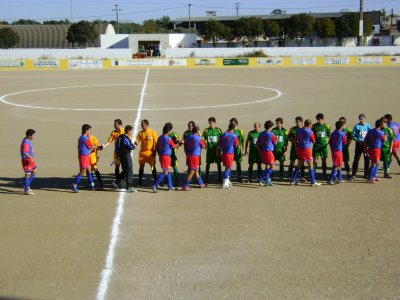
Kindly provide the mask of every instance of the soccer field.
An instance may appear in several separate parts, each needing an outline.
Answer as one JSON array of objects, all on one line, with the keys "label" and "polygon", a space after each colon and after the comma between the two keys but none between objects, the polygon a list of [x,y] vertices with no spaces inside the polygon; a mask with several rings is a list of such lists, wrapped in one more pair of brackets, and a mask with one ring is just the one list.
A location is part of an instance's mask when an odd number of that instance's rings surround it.
[{"label": "soccer field", "polygon": [[[78,170],[76,147],[82,124],[92,124],[92,133],[104,144],[113,128],[113,120],[119,118],[138,129],[137,121],[148,118],[151,127],[160,134],[165,123],[172,122],[175,131],[181,135],[186,129],[187,121],[193,120],[200,125],[201,131],[208,126],[207,118],[215,116],[218,126],[225,132],[230,118],[236,117],[245,134],[253,128],[253,123],[283,117],[285,129],[294,126],[294,118],[298,115],[315,121],[315,114],[322,112],[331,128],[339,117],[345,116],[350,129],[356,124],[359,113],[365,113],[370,124],[386,113],[391,113],[397,123],[400,117],[398,78],[400,74],[400,67],[331,67],[325,68],[259,69],[154,69],[87,71],[0,72],[0,102],[1,150],[0,186],[0,297],[19,297],[23,299],[180,299],[400,299],[400,169],[394,162],[391,167],[392,179],[383,179],[375,185],[369,185],[360,177],[355,181],[333,186],[323,185],[315,189],[307,185],[291,186],[286,182],[277,182],[271,187],[260,187],[256,183],[246,184],[235,182],[231,190],[223,190],[215,181],[216,164],[212,166],[212,181],[206,189],[193,188],[190,192],[161,190],[156,194],[149,188],[151,181],[150,169],[146,165],[144,186],[136,193],[117,193],[111,187],[114,169],[111,165],[113,153],[111,146],[101,152],[99,170],[104,174],[107,190],[93,192],[85,188],[86,180],[82,180],[79,194],[71,193],[72,181]],[[32,185],[36,195],[24,196],[19,146],[27,128],[33,128],[37,132],[33,141],[39,176]],[[183,149],[178,149],[179,169],[183,174],[186,168]],[[137,173],[137,150],[134,154],[134,172]],[[247,175],[247,158],[244,158],[243,171]],[[352,163],[355,147],[351,144],[350,157]],[[359,172],[361,177],[363,164],[361,158]]]}]

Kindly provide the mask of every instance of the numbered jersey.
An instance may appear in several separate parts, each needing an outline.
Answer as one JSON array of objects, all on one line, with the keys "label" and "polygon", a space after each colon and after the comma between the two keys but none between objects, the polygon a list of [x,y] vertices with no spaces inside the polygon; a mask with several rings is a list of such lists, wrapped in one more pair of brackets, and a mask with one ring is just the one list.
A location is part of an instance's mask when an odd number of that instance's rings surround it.
[{"label": "numbered jersey", "polygon": [[277,143],[275,146],[275,150],[282,150],[287,146],[289,133],[285,128],[278,129],[280,128],[276,127],[272,130],[272,131],[276,137],[277,141]]},{"label": "numbered jersey", "polygon": [[220,128],[216,127],[214,128],[206,128],[203,132],[203,138],[207,143],[207,149],[215,149],[222,134],[222,130]]},{"label": "numbered jersey", "polygon": [[256,130],[253,130],[249,132],[247,136],[247,142],[248,142],[250,146],[249,147],[250,151],[252,151],[257,150],[256,146],[258,138],[260,134],[261,133]]},{"label": "numbered jersey", "polygon": [[382,144],[382,149],[389,149],[390,147],[390,142],[391,144],[394,139],[394,135],[393,132],[390,127],[386,127],[381,129],[385,136],[385,140]]},{"label": "numbered jersey", "polygon": [[324,123],[323,124],[315,123],[314,125],[313,123],[312,130],[313,132],[316,140],[315,142],[315,146],[324,146],[328,144],[328,139],[330,135],[331,129],[330,131],[330,127],[328,124]]}]

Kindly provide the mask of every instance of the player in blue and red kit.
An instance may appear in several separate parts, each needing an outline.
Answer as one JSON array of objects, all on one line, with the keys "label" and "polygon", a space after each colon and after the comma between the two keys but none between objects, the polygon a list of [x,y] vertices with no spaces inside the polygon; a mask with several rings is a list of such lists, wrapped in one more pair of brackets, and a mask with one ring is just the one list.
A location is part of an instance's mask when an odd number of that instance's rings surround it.
[{"label": "player in blue and red kit", "polygon": [[270,179],[274,169],[275,160],[273,151],[277,143],[277,139],[272,130],[272,126],[273,128],[274,124],[271,120],[265,122],[264,126],[265,130],[261,132],[257,140],[256,145],[259,151],[262,163],[266,165],[262,175],[258,180],[259,184],[264,187],[264,180],[267,186],[271,186],[271,181]]},{"label": "player in blue and red kit", "polygon": [[[387,126],[392,130],[394,137],[392,148],[392,153],[391,151],[392,156],[394,156],[397,161],[397,162],[400,167],[400,158],[398,152],[400,145],[400,124],[396,122],[393,121],[392,116],[391,114],[386,114],[385,116],[388,121]],[[391,160],[389,161],[389,165],[390,167]]]},{"label": "player in blue and red kit", "polygon": [[297,184],[296,180],[301,168],[304,166],[304,162],[308,164],[312,187],[320,186],[322,184],[315,181],[315,173],[313,167],[312,146],[310,145],[316,141],[314,134],[311,128],[312,121],[308,118],[304,123],[304,127],[299,129],[298,130],[294,141],[296,144],[296,153],[298,160],[298,164],[293,175],[291,183],[293,185]]},{"label": "player in blue and red kit", "polygon": [[370,162],[371,160],[371,165],[369,169],[368,178],[368,183],[374,183],[380,180],[376,177],[379,166],[379,161],[381,154],[381,150],[382,144],[385,140],[385,134],[381,130],[384,122],[380,119],[375,122],[375,128],[368,131],[367,135],[365,137],[364,150],[364,154],[369,156]]},{"label": "player in blue and red kit", "polygon": [[222,153],[222,161],[225,168],[223,180],[223,188],[228,189],[232,187],[232,184],[229,179],[230,175],[230,170],[231,170],[235,155],[235,152],[239,145],[239,138],[234,132],[236,128],[236,124],[232,122],[228,125],[228,130],[222,134],[220,139],[218,143],[219,144],[219,148]]},{"label": "player in blue and red kit", "polygon": [[95,148],[90,141],[89,137],[91,132],[91,126],[85,123],[82,127],[82,133],[78,140],[78,152],[79,168],[80,170],[75,179],[73,185],[73,192],[77,193],[78,191],[77,185],[78,185],[81,179],[85,174],[87,169],[87,176],[92,190],[95,190],[95,188],[91,170],[91,166],[90,157],[91,150]]},{"label": "player in blue and red kit", "polygon": [[343,148],[347,143],[347,139],[346,134],[343,130],[345,123],[339,120],[335,124],[336,130],[330,135],[328,143],[330,147],[331,151],[333,164],[332,171],[328,179],[327,183],[333,186],[333,180],[337,177],[339,182],[342,183],[343,181],[341,169],[343,162]]},{"label": "player in blue and red kit", "polygon": [[26,137],[22,141],[20,150],[22,166],[25,174],[24,181],[24,195],[32,195],[35,193],[30,189],[30,185],[34,178],[37,172],[37,167],[34,158],[34,151],[32,141],[36,132],[32,129],[28,129],[26,132]]},{"label": "player in blue and red kit", "polygon": [[172,124],[166,123],[163,128],[163,134],[158,138],[156,146],[156,150],[158,154],[161,167],[163,171],[159,175],[157,179],[154,182],[152,186],[152,190],[157,193],[157,186],[163,181],[166,176],[168,185],[168,190],[172,190],[173,188],[172,184],[172,180],[170,172],[171,162],[171,158],[172,150],[176,148],[177,146],[169,135],[171,134],[172,128]]},{"label": "player in blue and red kit", "polygon": [[190,191],[189,184],[194,174],[198,181],[199,188],[204,188],[205,186],[199,173],[200,162],[201,154],[201,150],[206,148],[205,143],[199,132],[200,132],[199,125],[195,124],[192,130],[192,134],[187,136],[185,139],[184,146],[185,152],[187,156],[187,163],[189,168],[189,172],[185,182],[182,187],[182,190],[186,191]]}]

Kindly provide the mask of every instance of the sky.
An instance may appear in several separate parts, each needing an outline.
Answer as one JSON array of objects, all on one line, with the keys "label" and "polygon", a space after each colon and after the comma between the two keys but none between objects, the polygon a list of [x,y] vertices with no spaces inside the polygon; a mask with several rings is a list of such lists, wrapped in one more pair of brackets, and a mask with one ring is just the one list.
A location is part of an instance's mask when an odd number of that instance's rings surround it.
[{"label": "sky", "polygon": [[[174,18],[188,16],[188,4],[191,3],[191,16],[196,17],[206,16],[206,11],[216,11],[218,16],[236,15],[235,3],[239,3],[239,15],[247,15],[268,14],[275,9],[281,9],[289,13],[312,12],[336,12],[346,9],[350,11],[358,11],[360,0],[272,0],[268,1],[256,0],[167,0],[150,0],[146,1],[130,0],[10,0],[0,0],[0,19],[10,22],[20,19],[33,19],[40,22],[53,19],[74,19],[72,21],[101,19],[106,20],[115,20],[115,4],[119,4],[119,20],[140,23],[147,19],[160,18],[165,15]],[[400,0],[364,0],[364,11],[385,9],[388,14],[393,8],[395,13],[400,14]]]}]

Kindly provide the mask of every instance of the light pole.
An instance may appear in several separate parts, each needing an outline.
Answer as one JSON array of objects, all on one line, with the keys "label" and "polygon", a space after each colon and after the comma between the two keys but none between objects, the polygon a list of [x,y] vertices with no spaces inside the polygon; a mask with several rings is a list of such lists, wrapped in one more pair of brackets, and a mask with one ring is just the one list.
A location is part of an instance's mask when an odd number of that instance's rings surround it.
[{"label": "light pole", "polygon": [[191,31],[191,5],[189,2],[188,6],[189,20],[189,25],[188,23],[189,31],[190,33]]},{"label": "light pole", "polygon": [[118,16],[119,11],[121,11],[123,10],[118,8],[119,5],[117,4],[115,4],[115,9],[113,9],[111,10],[116,12],[116,16],[117,30],[117,34],[119,34],[119,14]]},{"label": "light pole", "polygon": [[362,46],[363,40],[363,33],[364,31],[363,26],[364,28],[363,19],[363,0],[360,0],[360,5],[359,22],[359,31],[358,42],[358,46]]},{"label": "light pole", "polygon": [[71,0],[70,3],[70,11],[71,23],[73,23],[73,0]]},{"label": "light pole", "polygon": [[239,16],[239,13],[240,3],[235,3],[236,15]]}]

